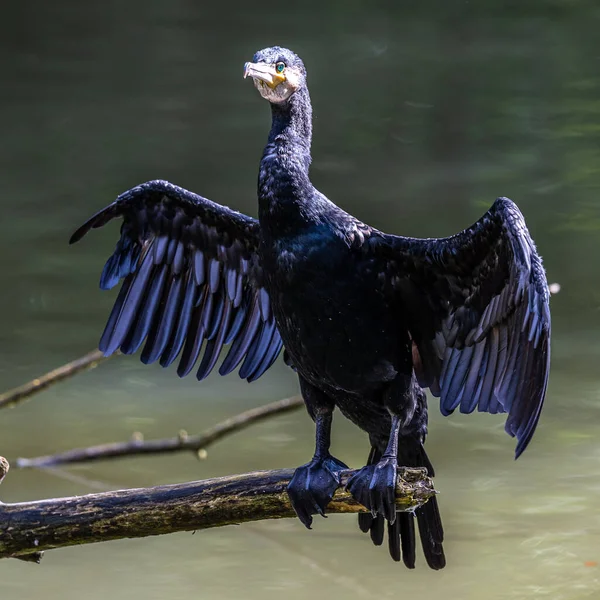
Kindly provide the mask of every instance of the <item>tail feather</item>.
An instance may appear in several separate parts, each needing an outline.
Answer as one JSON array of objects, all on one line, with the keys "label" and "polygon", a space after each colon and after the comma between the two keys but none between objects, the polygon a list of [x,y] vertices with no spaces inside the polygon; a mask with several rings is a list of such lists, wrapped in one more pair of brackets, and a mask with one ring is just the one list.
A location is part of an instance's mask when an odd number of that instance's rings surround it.
[{"label": "tail feather", "polygon": [[[443,568],[446,563],[443,547],[443,528],[437,498],[433,497],[425,504],[416,510],[414,514],[406,512],[397,514],[397,518],[393,525],[388,523],[388,546],[390,555],[396,562],[401,560],[407,568],[415,568],[416,552],[415,516],[417,521],[423,552],[428,565],[433,569],[438,570]],[[370,533],[371,539],[375,545],[383,544],[385,521],[381,515],[374,516],[369,513],[359,513],[358,520],[361,531]],[[398,458],[401,466],[426,467],[429,474],[433,477],[433,467],[423,447],[419,442],[416,453],[414,445],[410,445],[410,454],[402,450],[402,456]],[[381,452],[373,446],[368,458],[367,465],[375,464],[381,459]]]},{"label": "tail feather", "polygon": [[427,562],[430,568],[437,570],[444,568],[446,564],[446,561],[443,549],[443,528],[436,496],[433,497],[425,504],[416,510],[416,514],[423,551]]},{"label": "tail feather", "polygon": [[414,522],[415,518],[412,513],[397,513],[397,520],[400,524],[400,535],[402,551],[402,558],[406,567],[411,569],[415,568],[416,550],[416,546],[415,527]]},{"label": "tail feather", "polygon": [[366,512],[358,514],[358,521],[359,527],[363,533],[368,533],[371,528],[373,520],[371,513]]},{"label": "tail feather", "polygon": [[384,537],[385,531],[385,520],[382,515],[377,515],[374,517],[372,517],[372,523],[370,527],[370,536],[372,541],[374,545],[379,546],[383,544]]},{"label": "tail feather", "polygon": [[400,519],[397,518],[392,525],[388,523],[388,546],[390,555],[394,561],[398,562],[402,559],[401,546],[401,524]]}]

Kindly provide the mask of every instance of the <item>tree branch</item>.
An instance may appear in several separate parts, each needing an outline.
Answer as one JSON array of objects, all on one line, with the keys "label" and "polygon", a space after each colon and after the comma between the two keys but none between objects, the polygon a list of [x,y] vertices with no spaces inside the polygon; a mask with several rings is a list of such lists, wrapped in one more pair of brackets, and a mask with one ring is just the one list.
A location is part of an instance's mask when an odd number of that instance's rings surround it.
[{"label": "tree branch", "polygon": [[[11,504],[0,504],[0,558],[14,557],[39,562],[41,550],[127,538],[133,538],[209,528],[260,520],[293,517],[294,513],[287,497],[286,488],[293,474],[293,469],[256,472],[194,482],[146,488],[115,491],[82,496]],[[397,483],[397,506],[399,511],[412,511],[435,494],[432,482],[424,469],[399,468]],[[356,471],[348,470],[341,473],[341,485],[327,509],[329,513],[355,513],[365,509],[342,488]]]},{"label": "tree branch", "polygon": [[47,373],[21,386],[12,389],[4,393],[0,394],[0,408],[12,407],[28,399],[33,395],[47,388],[53,384],[68,378],[82,371],[94,368],[101,362],[111,357],[106,357],[99,350],[95,350],[81,357]]},{"label": "tree branch", "polygon": [[16,458],[16,466],[20,468],[28,468],[32,467],[41,468],[71,463],[77,463],[137,455],[147,455],[189,451],[199,454],[212,444],[231,434],[270,417],[299,409],[304,404],[301,396],[295,396],[270,403],[260,407],[254,408],[227,419],[208,429],[199,435],[189,436],[183,431],[176,437],[144,441],[140,435],[135,435],[127,442],[108,443],[90,447],[73,449],[65,452],[31,458]]},{"label": "tree branch", "polygon": [[[39,564],[43,556],[43,552],[38,551],[34,551],[20,556],[15,556],[16,559],[26,562],[34,562]],[[5,458],[0,456],[0,482],[1,484],[8,472],[10,467],[8,462]],[[0,510],[3,505],[0,501]]]}]

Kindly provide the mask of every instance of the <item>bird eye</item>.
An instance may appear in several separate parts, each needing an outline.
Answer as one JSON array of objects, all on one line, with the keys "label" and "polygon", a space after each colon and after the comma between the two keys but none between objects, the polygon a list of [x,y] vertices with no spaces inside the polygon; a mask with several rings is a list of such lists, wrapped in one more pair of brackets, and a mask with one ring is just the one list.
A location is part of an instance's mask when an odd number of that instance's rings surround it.
[{"label": "bird eye", "polygon": [[277,62],[279,63],[276,63],[276,71],[277,73],[281,73],[284,71],[285,67],[285,63],[281,62]]}]

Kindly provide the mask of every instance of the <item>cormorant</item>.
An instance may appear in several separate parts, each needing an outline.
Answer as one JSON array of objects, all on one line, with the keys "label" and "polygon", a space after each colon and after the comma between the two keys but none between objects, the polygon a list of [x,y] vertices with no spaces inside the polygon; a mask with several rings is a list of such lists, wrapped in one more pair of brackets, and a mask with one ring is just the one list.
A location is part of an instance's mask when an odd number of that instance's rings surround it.
[{"label": "cormorant", "polygon": [[71,244],[116,217],[122,217],[121,236],[101,275],[100,287],[107,290],[124,280],[98,347],[108,356],[117,350],[133,354],[146,341],[140,360],[169,366],[179,355],[178,375],[185,376],[195,367],[206,341],[196,376],[201,380],[212,371],[225,344],[231,346],[218,371],[224,376],[240,366],[239,375],[251,382],[264,374],[285,346],[284,359],[298,374],[301,392],[316,427],[316,450],[311,462],[298,468],[287,490],[299,519],[309,528],[314,514],[323,514],[346,465],[330,454],[330,431],[335,407],[369,435],[371,447],[367,465],[352,478],[347,488],[370,512],[359,515],[359,525],[379,546],[387,520],[390,556],[415,567],[415,516],[426,561],[434,570],[445,566],[442,523],[435,497],[413,513],[395,513],[394,494],[397,465],[432,468],[423,446],[427,431],[427,405],[424,387],[440,399],[441,413],[508,412],[505,430],[517,438],[516,458],[525,450],[536,428],[546,391],[550,356],[549,294],[544,269],[520,211],[511,200],[500,196],[477,223],[451,238],[417,239],[383,233],[348,214],[315,189],[310,180],[312,113],[304,64],[296,54],[279,46],[260,50],[243,70],[272,108],[272,126],[260,165],[258,180],[258,221],[164,181],[150,181],[127,191],[85,223],[72,235]]}]

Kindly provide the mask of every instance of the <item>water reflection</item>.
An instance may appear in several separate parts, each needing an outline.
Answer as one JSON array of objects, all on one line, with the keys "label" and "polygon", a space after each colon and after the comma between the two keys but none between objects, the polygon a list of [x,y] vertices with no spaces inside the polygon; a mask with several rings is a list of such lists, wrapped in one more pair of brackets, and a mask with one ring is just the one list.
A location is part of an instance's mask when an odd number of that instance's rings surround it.
[{"label": "water reflection", "polygon": [[[448,569],[440,573],[400,568],[359,534],[352,517],[319,520],[311,533],[292,521],[49,552],[41,568],[6,560],[0,564],[2,597],[18,600],[42,593],[48,598],[188,598],[199,593],[206,598],[346,597],[507,598],[579,599],[596,597],[600,586],[600,447],[597,442],[599,416],[600,294],[598,261],[600,137],[598,8],[590,3],[541,2],[527,5],[429,2],[383,9],[366,2],[291,7],[128,0],[127,9],[114,3],[27,0],[6,6],[0,26],[2,196],[0,370],[4,389],[89,350],[96,342],[113,297],[96,289],[99,266],[114,244],[116,229],[99,232],[74,250],[65,244],[74,226],[121,191],[145,179],[166,178],[254,215],[256,168],[269,123],[265,105],[241,79],[241,67],[256,49],[279,41],[299,51],[306,61],[316,118],[313,178],[318,187],[349,211],[379,227],[411,235],[446,235],[474,222],[500,193],[513,197],[525,213],[552,280],[561,282],[562,292],[553,299],[553,367],[548,403],[530,450],[516,464],[500,419],[485,415],[444,419],[433,411],[428,452],[436,465],[447,538]],[[280,364],[257,384],[212,377],[201,385],[121,357],[1,416],[2,453],[12,456],[37,454],[126,437],[137,428],[150,437],[170,435],[184,426],[191,433],[243,409],[295,393],[295,377]],[[255,469],[300,465],[312,452],[312,425],[299,413],[261,424],[212,449],[205,463],[187,457],[128,460],[74,468],[73,472],[113,487],[149,485]],[[43,473],[13,471],[2,487],[3,502],[88,492],[81,484]],[[338,417],[334,436],[336,454],[354,466],[363,464],[367,448],[356,441],[365,436]]]}]

